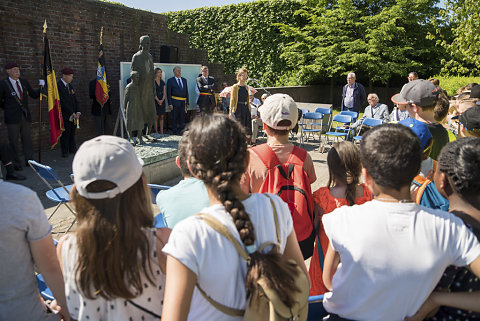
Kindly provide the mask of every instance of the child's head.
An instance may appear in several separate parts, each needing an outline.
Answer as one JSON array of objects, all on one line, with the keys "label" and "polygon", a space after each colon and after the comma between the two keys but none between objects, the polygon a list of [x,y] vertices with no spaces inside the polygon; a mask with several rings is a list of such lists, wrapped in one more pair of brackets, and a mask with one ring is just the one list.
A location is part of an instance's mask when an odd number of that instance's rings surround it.
[{"label": "child's head", "polygon": [[[130,298],[136,290],[142,292],[141,274],[149,275],[146,267],[149,260],[149,243],[142,229],[153,225],[153,215],[150,203],[150,195],[143,179],[142,168],[143,162],[138,159],[132,146],[127,140],[118,137],[105,135],[94,138],[82,144],[77,152],[73,161],[74,187],[71,194],[77,214],[78,224],[76,232],[79,252],[78,267],[79,274],[78,281],[82,292],[89,298],[95,297],[90,289],[101,289],[99,295],[106,298],[119,297]],[[105,274],[122,276],[115,280]],[[105,271],[105,266],[109,266],[109,272]]]},{"label": "child's head", "polygon": [[244,244],[249,245],[253,244],[254,238],[253,226],[248,215],[245,211],[244,207],[235,194],[234,189],[239,188],[239,181],[248,163],[248,156],[245,131],[242,126],[237,122],[223,115],[215,114],[195,118],[184,134],[188,142],[187,153],[187,160],[192,174],[204,182],[208,189],[213,191],[233,218]]},{"label": "child's head", "polygon": [[437,188],[443,196],[448,197],[455,193],[459,195],[464,200],[476,208],[480,210],[480,170],[478,165],[480,164],[480,138],[467,137],[459,139],[446,145],[439,154],[437,171],[434,178]]},{"label": "child's head", "polygon": [[410,117],[397,123],[409,128],[416,134],[420,141],[423,152],[422,155],[422,161],[427,159],[430,155],[433,144],[433,137],[430,132],[426,124],[418,120],[417,120]]},{"label": "child's head", "polygon": [[400,191],[403,187],[410,186],[413,179],[419,172],[421,161],[422,148],[418,137],[409,129],[403,125],[395,124],[385,124],[371,128],[363,137],[360,146],[360,154],[362,164],[377,186],[394,189]]},{"label": "child's head", "polygon": [[283,94],[275,94],[266,98],[263,104],[259,109],[263,124],[269,127],[269,132],[275,136],[284,136],[289,134],[290,130],[294,128],[297,122],[298,116],[298,109],[296,103],[289,95]]},{"label": "child's head", "polygon": [[459,120],[460,124],[460,130],[459,134],[463,137],[480,137],[480,106],[469,108],[469,109],[460,115]]},{"label": "child's head", "polygon": [[329,170],[329,176],[328,187],[331,187],[340,183],[347,185],[346,198],[350,205],[354,205],[355,195],[355,189],[360,180],[362,166],[360,159],[360,152],[358,147],[352,143],[347,141],[342,141],[335,144],[329,151],[327,157],[327,162]]}]

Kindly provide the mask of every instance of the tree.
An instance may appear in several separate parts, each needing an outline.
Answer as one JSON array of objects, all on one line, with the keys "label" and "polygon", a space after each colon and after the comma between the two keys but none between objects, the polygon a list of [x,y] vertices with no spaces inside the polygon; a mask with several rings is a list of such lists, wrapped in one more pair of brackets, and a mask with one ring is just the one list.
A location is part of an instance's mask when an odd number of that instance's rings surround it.
[{"label": "tree", "polygon": [[442,21],[436,21],[436,35],[431,35],[432,39],[436,38],[439,45],[446,49],[448,56],[442,59],[442,74],[446,75],[459,76],[464,75],[471,76],[480,75],[480,6],[476,1],[466,0],[445,0],[445,8],[441,13],[441,17],[445,20],[446,24],[442,24]]},{"label": "tree", "polygon": [[430,64],[431,60],[440,60],[441,49],[435,47],[435,42],[426,38],[429,32],[433,31],[432,18],[438,16],[439,10],[435,5],[438,0],[384,0],[380,1],[370,0],[304,0],[302,8],[295,13],[304,21],[304,26],[279,25],[283,34],[291,40],[286,46],[282,55],[290,66],[295,68],[290,78],[297,79],[299,83],[310,83],[323,79],[343,75],[350,71],[367,76],[370,81],[387,84],[392,77],[404,77],[410,71],[414,70],[422,74],[433,74],[440,69],[438,64]]}]

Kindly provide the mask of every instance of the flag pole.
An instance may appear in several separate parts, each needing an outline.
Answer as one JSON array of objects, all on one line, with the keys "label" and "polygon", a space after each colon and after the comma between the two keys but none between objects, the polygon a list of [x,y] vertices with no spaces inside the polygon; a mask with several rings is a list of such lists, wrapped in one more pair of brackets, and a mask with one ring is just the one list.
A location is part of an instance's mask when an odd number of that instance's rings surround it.
[{"label": "flag pole", "polygon": [[[39,115],[38,137],[38,160],[41,164],[41,138],[42,118],[42,108],[43,94],[43,90],[44,86],[40,86]],[[45,41],[45,37],[47,28],[47,24],[46,19],[45,19],[43,27],[43,44]],[[44,69],[42,65],[41,75],[43,79],[44,77]]]}]

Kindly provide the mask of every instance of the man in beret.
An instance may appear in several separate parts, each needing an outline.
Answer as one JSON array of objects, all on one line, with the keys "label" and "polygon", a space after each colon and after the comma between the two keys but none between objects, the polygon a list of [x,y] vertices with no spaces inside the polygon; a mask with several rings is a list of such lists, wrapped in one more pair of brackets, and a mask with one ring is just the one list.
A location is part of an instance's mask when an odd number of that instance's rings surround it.
[{"label": "man in beret", "polygon": [[[0,107],[4,109],[4,119],[7,129],[10,147],[13,153],[15,170],[21,170],[24,165],[28,166],[27,161],[33,158],[32,143],[30,130],[31,116],[28,106],[28,96],[34,98],[38,98],[40,94],[40,89],[33,89],[26,79],[20,78],[20,70],[16,62],[8,62],[5,66],[8,77],[0,82]],[[19,136],[21,137],[23,149],[24,161],[20,160]],[[44,80],[40,79],[38,85],[44,86]]]},{"label": "man in beret", "polygon": [[76,100],[75,92],[71,84],[74,72],[71,68],[66,68],[62,69],[62,76],[57,83],[64,126],[65,130],[60,138],[62,157],[68,157],[69,153],[76,153],[75,134],[75,128],[77,125],[80,117],[80,113],[77,98]]}]

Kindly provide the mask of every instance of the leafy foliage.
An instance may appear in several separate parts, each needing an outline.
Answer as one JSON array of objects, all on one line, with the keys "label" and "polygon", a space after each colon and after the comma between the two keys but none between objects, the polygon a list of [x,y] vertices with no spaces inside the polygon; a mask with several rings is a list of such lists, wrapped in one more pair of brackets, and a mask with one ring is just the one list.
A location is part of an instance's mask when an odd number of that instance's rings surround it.
[{"label": "leafy foliage", "polygon": [[471,83],[475,83],[480,84],[480,77],[472,77],[452,76],[448,77],[442,76],[437,76],[433,77],[439,79],[441,88],[447,91],[448,95],[453,96],[453,95],[457,95],[457,90],[462,87],[466,85]]},{"label": "leafy foliage", "polygon": [[168,13],[168,26],[170,30],[190,34],[190,45],[195,48],[206,49],[209,55],[209,60],[213,62],[221,62],[225,64],[225,72],[234,74],[239,67],[246,67],[250,72],[249,76],[259,79],[264,85],[275,85],[284,72],[287,66],[285,60],[280,57],[286,40],[274,23],[283,23],[289,25],[296,25],[297,23],[294,12],[301,7],[301,3],[295,0],[265,0],[218,7],[206,7],[195,9]]},{"label": "leafy foliage", "polygon": [[447,75],[471,75],[469,76],[480,75],[480,7],[478,1],[466,0],[446,0],[445,3],[446,8],[441,11],[441,16],[447,23],[446,25],[435,20],[436,31],[435,35],[430,35],[431,39],[437,39],[437,44],[446,49],[448,56],[441,61],[442,65],[442,74]]},{"label": "leafy foliage", "polygon": [[392,77],[404,77],[410,71],[416,70],[420,75],[434,74],[440,70],[437,62],[443,51],[435,46],[434,41],[426,38],[434,29],[431,19],[439,16],[439,9],[435,5],[439,0],[304,0],[303,5],[295,14],[305,24],[298,26],[279,23],[280,31],[291,40],[286,46],[283,55],[290,67],[296,67],[296,77],[290,74],[289,79],[299,79],[299,84],[310,83],[329,77],[336,77],[351,71],[368,76],[369,81],[387,84]]}]

